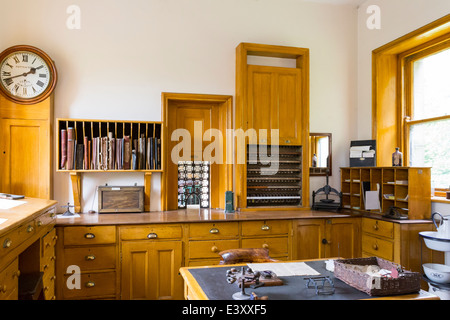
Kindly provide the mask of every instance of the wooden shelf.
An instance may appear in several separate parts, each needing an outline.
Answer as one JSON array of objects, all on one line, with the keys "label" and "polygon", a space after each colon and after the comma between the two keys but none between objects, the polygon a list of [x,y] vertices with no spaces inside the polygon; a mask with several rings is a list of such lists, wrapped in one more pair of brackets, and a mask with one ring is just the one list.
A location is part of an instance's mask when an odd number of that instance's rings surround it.
[{"label": "wooden shelf", "polygon": [[[150,211],[151,173],[163,173],[163,141],[161,133],[162,122],[82,119],[67,119],[57,118],[56,123],[56,154],[57,172],[65,172],[70,174],[75,208],[75,212],[82,212],[81,203],[82,173],[114,173],[123,172],[127,173],[138,172],[144,174],[144,211]],[[63,129],[67,132],[68,128],[73,128],[73,138],[78,144],[83,146],[83,155],[78,162],[75,156],[72,160],[72,165],[68,168],[69,157],[66,153],[66,165],[62,165],[63,151],[61,133]],[[125,138],[129,138],[131,146],[130,151],[130,160],[131,162],[133,152],[136,158],[136,164],[132,170],[134,163],[130,163],[130,169],[124,169],[123,154],[123,148],[120,154],[116,152],[116,146],[121,146],[116,142]],[[114,152],[108,152],[107,161],[103,161],[100,145],[94,155],[94,139],[100,140],[106,137],[107,144],[114,146]],[[157,151],[157,157],[149,157],[150,153],[146,152],[148,142],[152,147],[152,155]],[[88,157],[83,157],[87,149]],[[141,138],[141,145],[136,141]],[[156,148],[154,145],[156,140]]]},{"label": "wooden shelf", "polygon": [[[359,211],[365,211],[363,192],[362,188],[365,183],[370,183],[370,190],[374,191],[379,187],[381,195],[380,205],[382,214],[388,212],[390,206],[395,206],[407,210],[409,218],[413,220],[422,219],[429,219],[431,212],[431,197],[430,193],[431,187],[430,168],[419,167],[347,167],[341,169],[341,190],[344,194],[343,201],[343,207]],[[386,199],[383,195],[390,195],[393,199]],[[361,181],[355,183],[354,179]]]}]

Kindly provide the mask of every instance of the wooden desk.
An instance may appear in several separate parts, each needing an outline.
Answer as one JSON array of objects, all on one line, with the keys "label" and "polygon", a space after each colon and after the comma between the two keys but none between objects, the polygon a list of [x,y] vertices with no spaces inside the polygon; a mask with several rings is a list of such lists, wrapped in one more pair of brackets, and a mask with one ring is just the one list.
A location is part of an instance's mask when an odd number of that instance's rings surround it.
[{"label": "wooden desk", "polygon": [[17,300],[19,291],[19,279],[20,275],[43,272],[43,286],[45,299],[55,299],[54,293],[55,271],[54,263],[56,258],[54,249],[54,245],[56,241],[56,235],[54,229],[56,218],[56,201],[30,198],[25,198],[20,200],[7,200],[10,201],[20,201],[21,205],[8,209],[0,209],[0,218],[2,219],[0,225],[0,300]]},{"label": "wooden desk", "polygon": [[[210,292],[211,287],[221,285],[220,293],[213,295],[213,299],[224,299],[222,300],[232,299],[230,292],[236,292],[240,290],[236,283],[230,285],[226,281],[226,270],[235,267],[245,266],[247,264],[238,264],[234,265],[221,265],[198,267],[186,267],[180,268],[180,273],[184,280],[185,284],[184,293],[185,299],[190,300],[211,300],[207,293]],[[355,298],[349,300],[365,299],[378,300],[438,300],[440,298],[423,290],[417,293],[398,296],[376,297],[372,297],[349,286],[339,280],[334,278],[333,280],[336,288],[336,293],[340,293],[338,289],[347,291],[346,293],[340,296],[335,295],[325,296],[326,295],[318,296],[311,292],[306,298],[312,300],[342,300],[352,296]],[[217,281],[212,281],[211,286],[205,284],[198,271],[214,270],[213,269],[217,271]],[[284,299],[298,300],[302,300],[306,297],[288,293]],[[277,287],[266,287],[264,293],[268,295],[270,300],[270,291]],[[261,295],[256,291],[262,288],[254,289],[247,288],[245,292],[250,293],[254,291]],[[304,284],[304,280],[301,281],[303,277],[289,277],[298,279],[295,280]],[[322,262],[326,260],[305,260],[305,262]],[[276,289],[279,293],[283,288],[281,286]],[[218,279],[222,274],[224,279]],[[296,288],[301,288],[301,286],[296,286]],[[315,289],[306,289],[310,291]],[[314,268],[318,271],[320,269]],[[279,295],[277,297],[283,297]]]}]

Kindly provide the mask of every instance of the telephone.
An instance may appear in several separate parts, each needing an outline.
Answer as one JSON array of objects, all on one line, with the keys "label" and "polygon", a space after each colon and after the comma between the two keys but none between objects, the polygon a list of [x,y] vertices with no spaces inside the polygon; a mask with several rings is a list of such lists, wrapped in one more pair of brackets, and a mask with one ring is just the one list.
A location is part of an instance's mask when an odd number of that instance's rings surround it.
[{"label": "telephone", "polygon": [[401,211],[405,211],[404,209],[397,207],[391,206],[389,209],[388,213],[387,213],[382,217],[399,220],[404,220],[408,219],[408,216],[405,214],[401,213]]}]

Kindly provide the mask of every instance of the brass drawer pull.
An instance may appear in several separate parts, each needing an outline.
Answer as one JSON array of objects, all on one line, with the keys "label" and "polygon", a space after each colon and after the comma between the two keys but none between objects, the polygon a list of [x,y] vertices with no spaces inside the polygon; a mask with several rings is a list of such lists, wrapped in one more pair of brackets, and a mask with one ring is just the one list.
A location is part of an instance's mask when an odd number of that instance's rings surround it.
[{"label": "brass drawer pull", "polygon": [[6,238],[3,244],[3,248],[7,248],[11,247],[12,243],[12,239],[11,241],[8,237],[7,240]]},{"label": "brass drawer pull", "polygon": [[88,281],[85,285],[85,287],[90,288],[94,287],[95,286],[95,282],[91,281]]},{"label": "brass drawer pull", "polygon": [[8,286],[4,285],[2,286],[1,287],[1,292],[4,293],[7,291],[7,287]]},{"label": "brass drawer pull", "polygon": [[266,225],[263,225],[261,228],[261,230],[265,231],[269,231],[270,230],[270,226]]},{"label": "brass drawer pull", "polygon": [[212,234],[218,234],[219,233],[219,229],[216,228],[212,228],[212,230],[211,228],[209,232]]},{"label": "brass drawer pull", "polygon": [[262,248],[267,249],[269,249],[269,245],[266,243],[265,242],[262,246]]},{"label": "brass drawer pull", "polygon": [[373,228],[374,230],[378,230],[379,228],[377,223],[376,222],[373,226]]},{"label": "brass drawer pull", "polygon": [[155,239],[159,236],[155,233],[149,233],[147,236],[148,239]]},{"label": "brass drawer pull", "polygon": [[88,261],[92,261],[96,259],[97,258],[93,255],[87,255],[86,257],[85,255],[85,260]]},{"label": "brass drawer pull", "polygon": [[219,251],[218,247],[216,246],[212,246],[211,248],[211,252],[215,253]]},{"label": "brass drawer pull", "polygon": [[88,233],[83,236],[87,239],[91,239],[95,238],[95,235],[92,233]]},{"label": "brass drawer pull", "polygon": [[378,250],[378,246],[375,242],[375,245],[374,243],[372,247],[374,250]]},{"label": "brass drawer pull", "polygon": [[26,233],[30,233],[34,231],[34,227],[30,225],[28,226],[26,231],[28,232]]},{"label": "brass drawer pull", "polygon": [[37,221],[37,226],[40,227],[44,224],[43,223],[42,221]]}]

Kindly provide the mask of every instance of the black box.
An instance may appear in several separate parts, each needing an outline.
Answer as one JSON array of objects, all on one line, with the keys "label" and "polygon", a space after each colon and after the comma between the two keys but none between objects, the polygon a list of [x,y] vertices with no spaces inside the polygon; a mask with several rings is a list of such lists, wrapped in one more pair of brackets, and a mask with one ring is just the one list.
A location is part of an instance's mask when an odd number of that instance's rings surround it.
[{"label": "black box", "polygon": [[[350,167],[372,167],[376,166],[376,152],[373,158],[363,158],[365,157],[357,158],[350,158]],[[370,146],[370,150],[376,150],[376,140],[361,140],[359,141],[351,141],[351,143],[350,147],[359,146]]]}]

